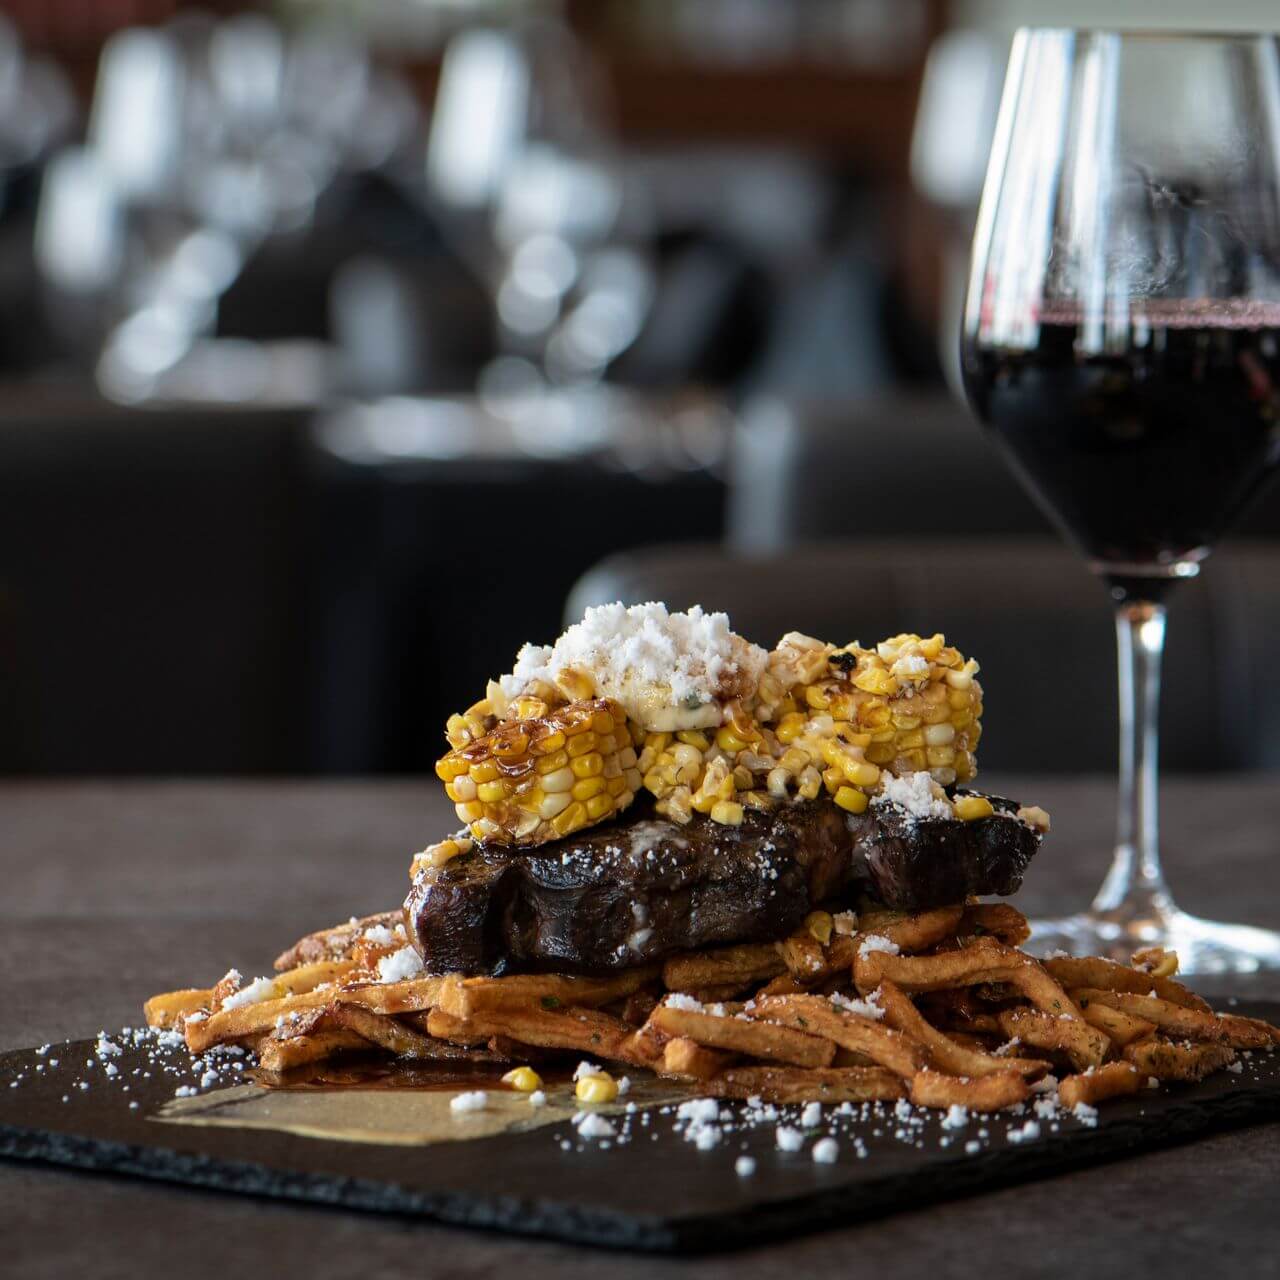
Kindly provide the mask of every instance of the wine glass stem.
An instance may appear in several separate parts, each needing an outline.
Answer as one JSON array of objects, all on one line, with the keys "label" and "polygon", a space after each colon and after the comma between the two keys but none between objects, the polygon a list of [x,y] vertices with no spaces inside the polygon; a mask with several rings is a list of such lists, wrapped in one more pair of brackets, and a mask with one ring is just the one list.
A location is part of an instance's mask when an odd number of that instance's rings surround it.
[{"label": "wine glass stem", "polygon": [[1150,920],[1154,925],[1174,907],[1161,871],[1158,836],[1158,721],[1161,667],[1167,611],[1160,604],[1129,601],[1116,609],[1120,727],[1119,747],[1120,765],[1116,852],[1109,872],[1093,904],[1093,910],[1110,914],[1118,922]]}]

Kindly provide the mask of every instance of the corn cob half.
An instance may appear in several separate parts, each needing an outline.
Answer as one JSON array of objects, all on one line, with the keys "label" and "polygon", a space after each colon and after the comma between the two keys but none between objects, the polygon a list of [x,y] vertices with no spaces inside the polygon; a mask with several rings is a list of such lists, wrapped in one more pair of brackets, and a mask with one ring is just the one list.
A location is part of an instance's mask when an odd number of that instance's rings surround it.
[{"label": "corn cob half", "polygon": [[625,710],[613,700],[587,698],[548,710],[545,701],[532,698],[517,700],[497,724],[477,710],[465,740],[437,762],[436,769],[459,816],[476,840],[531,847],[595,824],[627,808],[642,783]]}]

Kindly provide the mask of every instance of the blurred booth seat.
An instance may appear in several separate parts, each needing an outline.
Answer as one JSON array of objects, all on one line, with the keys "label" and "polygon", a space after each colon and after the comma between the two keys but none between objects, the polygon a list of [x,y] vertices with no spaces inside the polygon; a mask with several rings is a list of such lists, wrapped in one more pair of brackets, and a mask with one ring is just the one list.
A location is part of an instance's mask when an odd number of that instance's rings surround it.
[{"label": "blurred booth seat", "polygon": [[[964,406],[947,395],[882,395],[838,400],[804,400],[771,396],[754,399],[744,409],[730,456],[730,498],[727,519],[728,541],[736,550],[758,552],[779,550],[797,541],[859,537],[936,536],[1039,535],[1050,531],[1050,524]],[[1263,498],[1247,514],[1238,531],[1246,537],[1280,538],[1280,502]]]},{"label": "blurred booth seat", "polygon": [[[904,631],[945,631],[949,641],[980,660],[986,700],[981,758],[984,770],[1021,771],[1110,771],[1116,764],[1116,660],[1106,592],[1071,552],[1050,539],[943,540],[800,545],[786,554],[732,554],[715,547],[654,548],[608,558],[579,580],[568,600],[565,620],[576,620],[587,606],[614,601],[665,600],[673,609],[698,604],[729,613],[736,630],[768,647],[792,629],[841,643],[857,638],[867,643]],[[1161,760],[1170,769],[1205,771],[1280,767],[1280,688],[1273,677],[1273,637],[1280,626],[1280,549],[1266,544],[1242,544],[1214,555],[1199,579],[1180,585],[1171,602]]]}]

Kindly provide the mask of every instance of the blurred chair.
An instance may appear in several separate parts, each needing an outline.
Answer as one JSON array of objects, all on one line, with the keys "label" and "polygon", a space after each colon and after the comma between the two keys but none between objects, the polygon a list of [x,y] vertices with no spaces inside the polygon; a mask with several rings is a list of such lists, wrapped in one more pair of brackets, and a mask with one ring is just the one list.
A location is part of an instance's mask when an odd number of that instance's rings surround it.
[{"label": "blurred chair", "polygon": [[[1050,524],[962,403],[943,395],[886,395],[843,400],[804,400],[760,396],[745,407],[732,449],[727,534],[731,547],[744,552],[778,551],[796,542],[858,537],[937,536],[1041,535],[1050,531]],[[1280,537],[1280,506],[1274,489],[1247,512],[1238,532],[1247,537]]]},{"label": "blurred chair", "polygon": [[[1111,771],[1116,761],[1116,662],[1106,592],[1071,552],[1052,540],[874,542],[801,546],[785,555],[733,555],[712,547],[657,548],[618,555],[602,562],[579,581],[567,601],[566,620],[577,620],[587,606],[613,601],[665,600],[674,609],[696,604],[728,612],[737,631],[770,646],[786,631],[798,630],[840,643],[858,638],[867,643],[903,631],[945,631],[950,642],[980,659],[987,706],[980,762],[989,771]],[[1161,757],[1171,770],[1229,770],[1280,767],[1280,688],[1273,677],[1272,638],[1280,626],[1280,549],[1244,544],[1214,556],[1200,579],[1183,584],[1172,597]]]}]

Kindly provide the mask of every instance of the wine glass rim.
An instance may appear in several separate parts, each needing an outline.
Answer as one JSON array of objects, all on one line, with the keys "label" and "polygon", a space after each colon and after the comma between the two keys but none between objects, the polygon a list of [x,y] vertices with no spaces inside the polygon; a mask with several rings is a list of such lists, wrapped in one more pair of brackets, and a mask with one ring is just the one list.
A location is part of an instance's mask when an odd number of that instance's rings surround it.
[{"label": "wine glass rim", "polygon": [[1211,43],[1274,40],[1280,39],[1280,30],[1236,29],[1131,28],[1125,27],[1068,27],[1021,25],[1016,30],[1017,35],[1036,36],[1041,35],[1112,36],[1131,41],[1200,41]]}]

